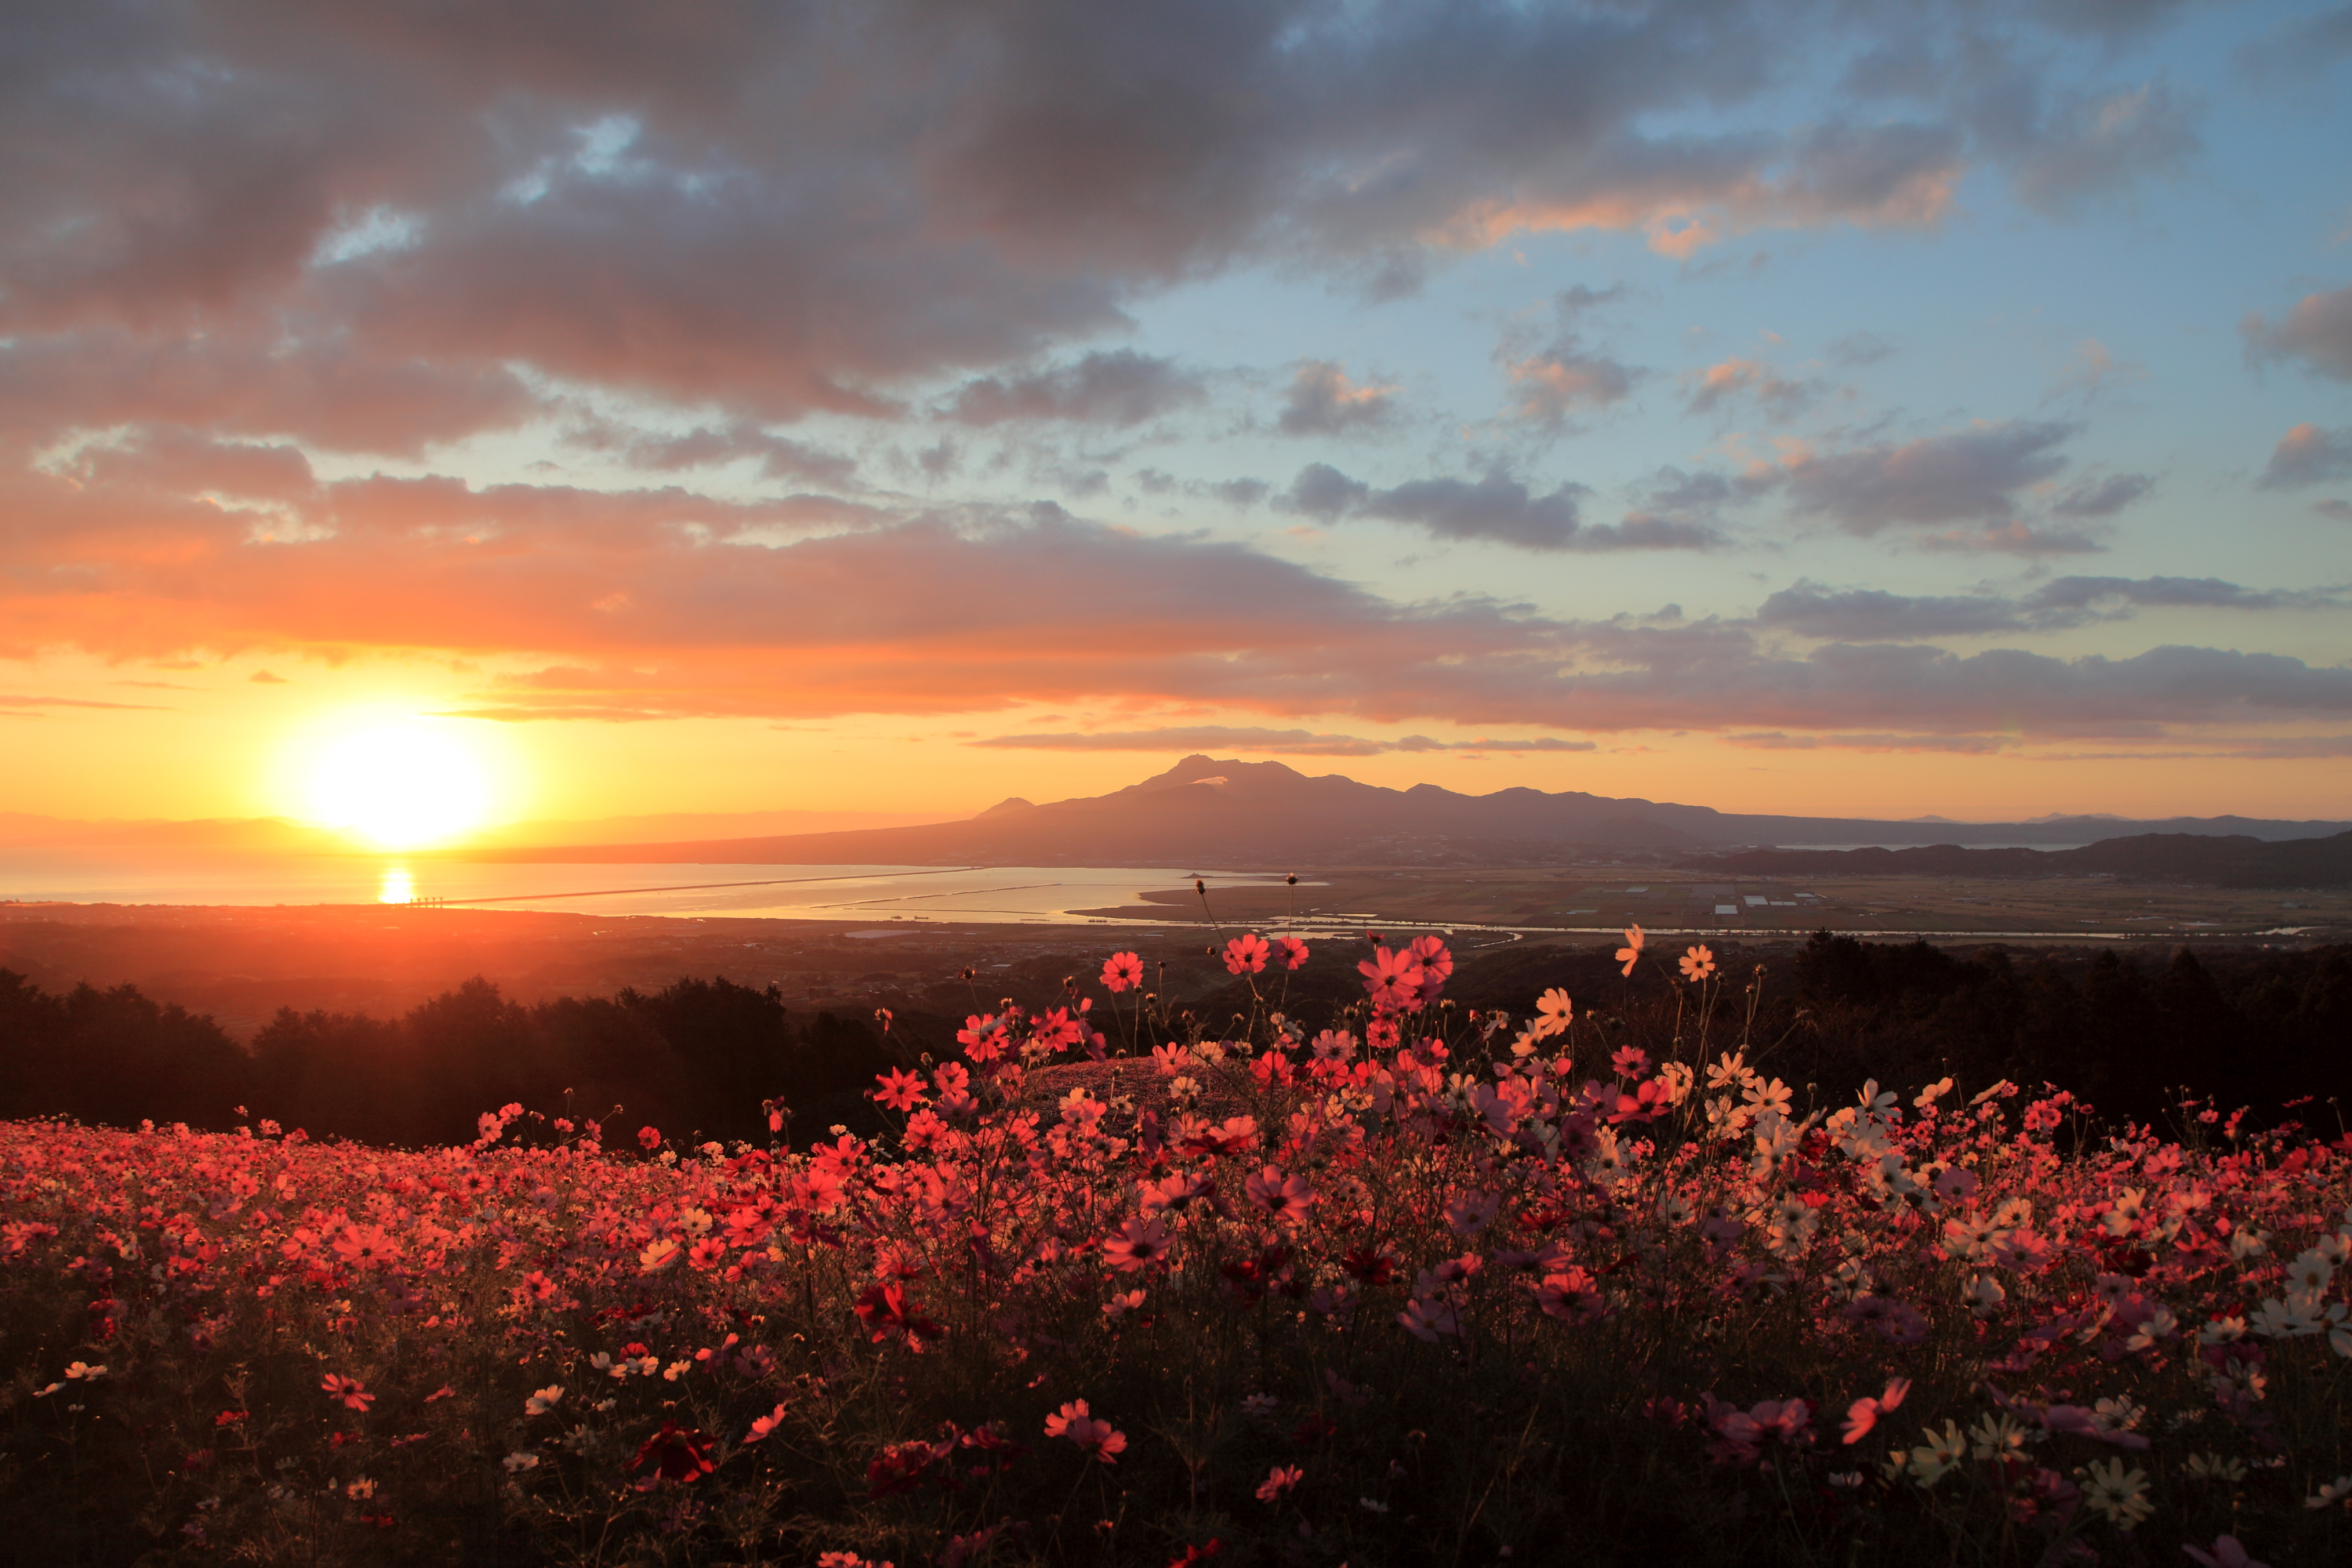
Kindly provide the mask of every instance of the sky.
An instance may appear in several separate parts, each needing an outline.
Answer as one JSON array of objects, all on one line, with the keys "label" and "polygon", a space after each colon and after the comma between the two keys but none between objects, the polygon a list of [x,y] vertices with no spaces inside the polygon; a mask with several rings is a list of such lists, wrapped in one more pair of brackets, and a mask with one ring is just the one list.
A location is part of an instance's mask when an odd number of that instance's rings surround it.
[{"label": "sky", "polygon": [[2006,819],[2058,812],[2345,817],[2352,803],[2352,5],[2083,0],[1724,4],[759,3],[24,0],[0,47],[0,810],[96,818],[318,814],[320,758],[404,732],[420,758],[467,758],[492,819],[766,810],[949,815],[1118,788],[1197,750],[1392,784],[1580,789],[1765,812]]}]

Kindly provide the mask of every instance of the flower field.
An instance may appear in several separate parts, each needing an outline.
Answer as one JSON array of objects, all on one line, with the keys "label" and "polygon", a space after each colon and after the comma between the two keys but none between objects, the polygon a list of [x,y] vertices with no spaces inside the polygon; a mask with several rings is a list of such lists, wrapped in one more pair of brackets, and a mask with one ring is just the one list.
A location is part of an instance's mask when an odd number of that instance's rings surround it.
[{"label": "flower field", "polygon": [[1227,1037],[1171,1026],[1133,953],[1115,954],[1057,1009],[986,1011],[873,1088],[895,1131],[876,1140],[795,1128],[777,1105],[770,1146],[680,1146],[656,1129],[500,1107],[470,1145],[414,1152],[314,1142],[262,1119],[233,1134],[0,1123],[0,1497],[20,1561],[926,1563],[2341,1563],[2352,1559],[2352,1145],[2190,1103],[2169,1131],[2102,1125],[2063,1089],[1939,1080],[1823,1104],[1771,1075],[1772,1043],[1748,1038],[1751,987],[1698,948],[1655,963],[1636,930],[1618,957],[1680,1000],[1650,1029],[1547,991],[1524,1019],[1455,1010],[1443,997],[1453,959],[1437,937],[1369,950],[1363,1002],[1321,1027],[1283,1015],[1282,977],[1312,958],[1295,939],[1237,938],[1224,951],[1260,1004]]}]

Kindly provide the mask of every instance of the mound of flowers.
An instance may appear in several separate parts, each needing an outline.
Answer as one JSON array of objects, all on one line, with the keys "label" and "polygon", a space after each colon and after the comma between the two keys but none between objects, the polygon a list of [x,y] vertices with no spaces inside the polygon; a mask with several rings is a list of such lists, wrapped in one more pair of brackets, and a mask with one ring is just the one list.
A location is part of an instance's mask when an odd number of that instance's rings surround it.
[{"label": "mound of flowers", "polygon": [[[314,1142],[263,1120],[230,1136],[43,1122],[0,1124],[0,1325],[9,1354],[1,1484],[28,1560],[625,1561],[857,1563],[1612,1562],[2336,1563],[2352,1557],[2352,1147],[2190,1104],[2174,1131],[2103,1128],[2064,1090],[1937,1081],[1818,1105],[1738,1029],[1744,995],[1699,947],[1656,973],[1684,1001],[1657,1038],[1548,991],[1525,1020],[1453,1009],[1443,940],[1370,944],[1363,1003],[1319,1028],[1286,1017],[1278,987],[1306,945],[1249,934],[1224,950],[1259,1004],[1233,1038],[1175,1028],[1129,952],[1055,1009],[975,1011],[943,1059],[916,1050],[872,1090],[895,1131],[793,1145],[776,1105],[770,1147],[692,1145],[504,1106],[468,1147],[409,1152]],[[1650,957],[1637,929],[1618,954],[1629,977]]]}]

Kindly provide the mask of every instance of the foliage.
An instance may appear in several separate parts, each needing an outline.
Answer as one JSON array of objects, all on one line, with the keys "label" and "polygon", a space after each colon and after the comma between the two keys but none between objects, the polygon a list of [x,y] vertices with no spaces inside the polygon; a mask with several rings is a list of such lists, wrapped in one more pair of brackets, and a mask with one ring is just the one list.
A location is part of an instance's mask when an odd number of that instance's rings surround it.
[{"label": "foliage", "polygon": [[[0,1328],[15,1373],[0,1395],[0,1496],[27,1561],[616,1563],[2042,1563],[2258,1552],[2271,1563],[2336,1562],[2347,1549],[2351,1139],[2327,1144],[2190,1104],[2177,1140],[2133,1125],[2102,1136],[2072,1094],[1942,1081],[1828,1110],[1749,1065],[1757,995],[1695,948],[1661,988],[1675,1023],[1647,1048],[1549,990],[1528,1023],[1444,1005],[1452,954],[1431,937],[1361,963],[1367,995],[1339,1027],[1308,1035],[1276,1006],[1286,950],[1235,942],[1226,961],[1254,996],[1245,1031],[1176,1035],[1120,954],[1103,999],[970,1016],[954,1059],[876,1075],[887,1135],[677,1147],[658,1131],[499,1109],[467,1144],[409,1153],[315,1142],[266,1121],[229,1132],[0,1124]],[[475,997],[477,1026],[509,1016]]]}]

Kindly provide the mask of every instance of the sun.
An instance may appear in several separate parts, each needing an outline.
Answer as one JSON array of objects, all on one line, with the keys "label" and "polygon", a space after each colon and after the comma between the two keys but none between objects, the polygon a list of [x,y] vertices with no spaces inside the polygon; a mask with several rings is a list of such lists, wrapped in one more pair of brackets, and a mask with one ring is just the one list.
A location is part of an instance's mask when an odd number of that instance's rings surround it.
[{"label": "sun", "polygon": [[407,718],[369,721],[328,737],[310,757],[303,790],[310,820],[346,832],[383,849],[417,848],[442,843],[480,828],[489,820],[495,798],[490,773],[484,758],[446,722]]}]

